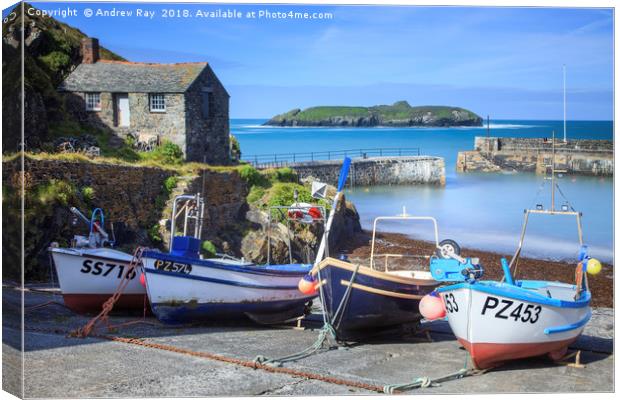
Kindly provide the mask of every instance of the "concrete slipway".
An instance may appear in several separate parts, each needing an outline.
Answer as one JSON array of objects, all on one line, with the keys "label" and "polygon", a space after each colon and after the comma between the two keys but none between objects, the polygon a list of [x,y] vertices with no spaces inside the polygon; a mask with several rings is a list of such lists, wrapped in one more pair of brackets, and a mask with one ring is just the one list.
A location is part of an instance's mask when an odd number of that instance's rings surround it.
[{"label": "concrete slipway", "polygon": [[[25,353],[25,397],[32,398],[205,396],[377,394],[369,390],[281,373],[276,373],[180,353],[98,338],[79,339],[68,337],[63,332],[82,326],[88,319],[74,314],[60,306],[54,304],[26,312]],[[467,354],[454,339],[444,321],[425,324],[430,330],[432,342],[422,337],[396,335],[372,343],[324,352],[284,366],[295,370],[378,386],[409,381],[421,376],[438,377],[458,370],[463,367]],[[582,350],[581,361],[586,368],[577,368],[555,364],[543,358],[512,362],[482,375],[443,383],[439,386],[415,390],[412,394],[447,393],[580,392],[613,392],[613,309],[597,309],[583,336],[573,347]],[[185,350],[204,352],[250,361],[257,355],[280,356],[296,352],[312,344],[318,335],[316,329],[296,330],[288,328],[262,327],[247,323],[175,327],[139,324],[122,327],[112,333],[103,328],[99,332],[121,337],[136,338]],[[20,357],[19,332],[21,291],[8,287],[3,287],[3,389],[16,393],[21,391],[13,376],[18,372]],[[25,290],[26,307],[52,301],[63,301],[58,293]],[[136,318],[114,316],[109,320],[113,324],[129,321]]]}]

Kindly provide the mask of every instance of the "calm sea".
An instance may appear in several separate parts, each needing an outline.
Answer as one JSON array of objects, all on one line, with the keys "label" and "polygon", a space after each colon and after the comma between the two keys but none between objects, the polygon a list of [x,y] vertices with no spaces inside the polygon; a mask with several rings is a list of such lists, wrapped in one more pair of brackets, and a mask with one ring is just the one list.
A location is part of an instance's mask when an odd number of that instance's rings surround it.
[{"label": "calm sea", "polygon": [[[474,137],[487,135],[486,127],[480,128],[290,128],[261,126],[264,120],[231,120],[231,131],[239,140],[244,157],[248,155],[389,147],[420,148],[421,154],[445,157],[446,166],[446,186],[391,186],[357,187],[347,190],[347,198],[354,202],[361,216],[363,228],[371,229],[374,217],[399,214],[405,206],[409,214],[434,216],[439,223],[440,239],[452,238],[465,247],[511,253],[517,246],[524,210],[540,203],[550,205],[550,183],[533,173],[499,174],[456,173],[455,164],[458,151],[473,149]],[[583,213],[584,238],[593,256],[609,262],[613,256],[613,180],[609,178],[571,176],[558,179],[560,188],[572,206]],[[541,217],[530,220],[524,248],[525,255],[551,259],[570,258],[578,251],[576,222],[568,217]],[[490,136],[519,137],[551,137],[553,131],[561,138],[563,121],[515,121],[497,120],[490,123]],[[609,121],[568,121],[567,136],[574,139],[613,139],[613,123]],[[429,239],[433,236],[431,227],[420,223],[397,224],[380,226],[383,231],[401,232],[416,238]],[[556,205],[561,205],[566,200],[556,192]]]}]

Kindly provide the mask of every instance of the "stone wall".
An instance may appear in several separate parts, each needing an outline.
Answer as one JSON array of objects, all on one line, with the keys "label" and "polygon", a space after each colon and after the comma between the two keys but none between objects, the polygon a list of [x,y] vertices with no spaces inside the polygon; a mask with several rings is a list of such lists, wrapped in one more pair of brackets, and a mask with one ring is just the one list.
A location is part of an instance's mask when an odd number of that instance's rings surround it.
[{"label": "stone wall", "polygon": [[[552,142],[551,138],[523,138],[475,137],[474,149],[480,151],[490,151],[495,152],[499,151],[514,152],[550,152],[552,149]],[[556,137],[555,153],[570,152],[575,152],[584,153],[588,152],[599,153],[613,153],[613,141],[608,140],[569,139],[566,143]]]},{"label": "stone wall", "polygon": [[[410,157],[376,157],[364,159],[353,159],[349,175],[348,184],[356,186],[389,185],[424,184],[445,185],[445,164],[443,158],[426,156],[412,156]],[[297,163],[291,166],[297,173],[301,179],[312,177],[319,181],[334,185],[337,183],[342,161],[316,161],[315,162]]]},{"label": "stone wall", "polygon": [[225,252],[238,253],[240,242],[239,231],[245,220],[245,216],[248,206],[246,198],[249,190],[247,184],[236,171],[221,171],[203,170],[195,177],[189,181],[186,188],[181,188],[184,193],[191,194],[200,192],[205,199],[205,211],[202,234],[203,239],[212,241],[217,247]]},{"label": "stone wall", "polygon": [[[475,137],[474,151],[459,152],[456,166],[458,172],[487,172],[510,171],[534,172],[542,174],[551,169],[547,166],[552,163],[552,146],[551,139],[537,138],[517,138]],[[560,140],[556,140],[555,150],[556,154],[555,158],[556,168],[566,170],[568,174],[575,174],[605,176],[613,176],[613,141],[603,140],[571,140],[565,143]]]},{"label": "stone wall", "polygon": [[[187,160],[203,162],[206,156],[207,163],[219,165],[226,165],[230,163],[229,120],[229,96],[224,87],[208,65],[186,92],[186,111],[185,115],[187,130]],[[209,115],[205,116],[203,110],[203,93],[209,93]]]},{"label": "stone wall", "polygon": [[[58,160],[38,160],[25,158],[25,184],[26,190],[33,188],[41,184],[49,183],[51,179],[68,181],[75,185],[78,190],[85,187],[93,187],[95,195],[92,203],[103,209],[108,221],[122,222],[130,229],[136,229],[141,226],[147,226],[157,221],[160,213],[152,207],[156,198],[162,193],[163,183],[165,179],[176,174],[172,171],[149,167],[139,167],[98,163],[77,162]],[[3,162],[2,172],[3,180],[7,186],[16,186],[19,181],[20,163],[18,159],[8,162]]]},{"label": "stone wall", "polygon": [[[3,162],[3,247],[2,252],[6,266],[2,276],[14,278],[20,275],[19,258],[22,252],[19,239],[21,232],[19,228],[23,220],[25,227],[24,238],[24,272],[27,279],[47,279],[50,266],[47,249],[53,240],[67,246],[74,234],[88,234],[88,227],[81,222],[74,226],[70,223],[74,218],[68,207],[76,206],[89,217],[92,208],[101,207],[105,214],[105,228],[122,247],[129,252],[137,245],[153,246],[147,231],[161,219],[161,209],[158,204],[162,205],[167,195],[162,183],[175,172],[156,168],[136,167],[97,163],[48,160],[25,159],[24,181],[26,192],[25,214],[21,215],[19,194],[20,182],[20,158]],[[82,193],[84,188],[92,188],[94,193],[92,200],[86,199]],[[52,179],[60,182],[53,185],[46,186]],[[110,229],[110,222],[114,223],[114,230]]]}]

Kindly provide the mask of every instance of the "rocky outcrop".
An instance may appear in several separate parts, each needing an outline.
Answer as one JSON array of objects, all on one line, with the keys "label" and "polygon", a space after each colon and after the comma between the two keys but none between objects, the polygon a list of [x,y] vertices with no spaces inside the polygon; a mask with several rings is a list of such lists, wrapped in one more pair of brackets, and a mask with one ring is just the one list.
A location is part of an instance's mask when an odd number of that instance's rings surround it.
[{"label": "rocky outcrop", "polygon": [[[33,7],[24,3],[26,14],[22,15],[20,2],[11,12],[13,16],[2,25],[3,79],[3,152],[14,152],[20,150],[22,114],[21,105],[21,90],[22,78],[25,89],[25,143],[27,149],[40,148],[41,144],[47,139],[50,128],[63,122],[66,117],[63,100],[56,91],[56,87],[80,61],[80,40],[86,36],[80,31],[49,16],[42,16],[30,11]],[[21,30],[22,22],[24,27],[24,77],[21,72]],[[101,57],[105,59],[122,60],[123,58],[101,47]]]},{"label": "rocky outcrop", "polygon": [[[289,224],[290,230],[282,223],[273,223],[269,227],[269,217],[267,212],[252,207],[246,214],[246,219],[254,224],[258,229],[248,232],[242,240],[240,250],[243,257],[257,263],[267,263],[268,248],[270,252],[270,262],[275,263],[290,263],[288,242],[290,241],[293,262],[299,262],[310,263],[314,262],[318,248],[323,235],[323,224],[309,224],[293,223]],[[339,248],[341,244],[361,231],[361,226],[358,213],[354,205],[343,196],[337,207],[329,237],[329,249]],[[336,188],[329,186],[326,197],[331,201],[336,192]]]},{"label": "rocky outcrop", "polygon": [[390,105],[382,105],[369,107],[327,106],[312,107],[304,110],[297,108],[286,113],[275,116],[264,124],[270,126],[332,126],[365,127],[384,126],[407,127],[420,126],[446,127],[455,126],[482,126],[482,118],[471,111],[459,107],[437,106],[424,106],[412,107],[405,101],[400,101]]}]

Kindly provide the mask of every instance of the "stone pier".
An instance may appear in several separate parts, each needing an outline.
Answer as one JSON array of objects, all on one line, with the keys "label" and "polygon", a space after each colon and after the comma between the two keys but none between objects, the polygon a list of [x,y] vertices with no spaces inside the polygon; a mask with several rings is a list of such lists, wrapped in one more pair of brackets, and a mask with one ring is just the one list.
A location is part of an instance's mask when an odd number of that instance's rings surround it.
[{"label": "stone pier", "polygon": [[[534,172],[544,175],[552,161],[552,138],[510,138],[488,137],[475,137],[474,151],[467,151],[459,152],[456,167],[458,172],[488,172],[511,171]],[[566,170],[568,174],[592,175],[597,176],[612,176],[614,167],[613,152],[613,141],[607,140],[581,140],[571,139],[566,142],[556,138],[555,147],[555,164],[557,169]]]},{"label": "stone pier", "polygon": [[[445,186],[445,163],[443,158],[428,156],[405,156],[401,157],[385,157],[353,158],[348,182],[354,186],[426,184]],[[330,161],[319,161],[295,163],[289,166],[299,174],[300,179],[311,177],[319,181],[336,185],[342,164],[342,160],[332,160]]]}]

